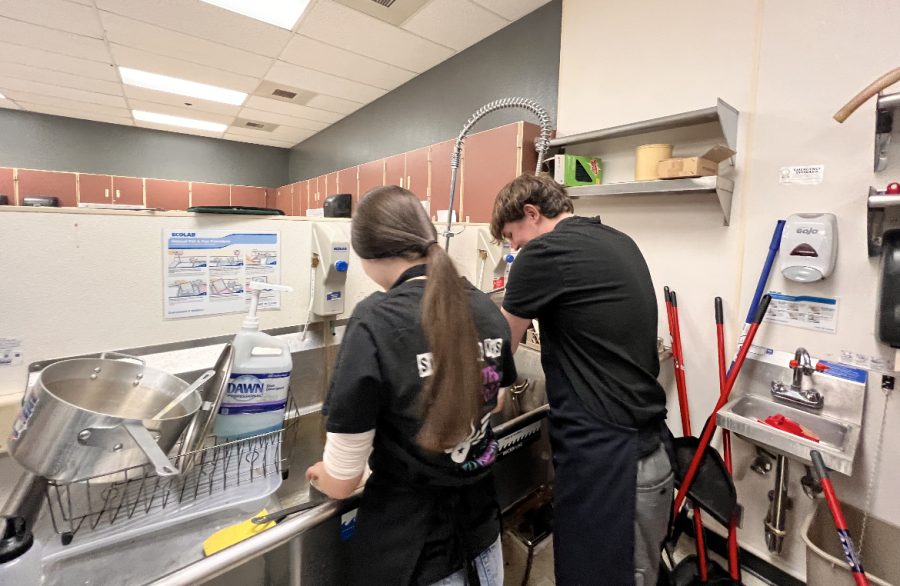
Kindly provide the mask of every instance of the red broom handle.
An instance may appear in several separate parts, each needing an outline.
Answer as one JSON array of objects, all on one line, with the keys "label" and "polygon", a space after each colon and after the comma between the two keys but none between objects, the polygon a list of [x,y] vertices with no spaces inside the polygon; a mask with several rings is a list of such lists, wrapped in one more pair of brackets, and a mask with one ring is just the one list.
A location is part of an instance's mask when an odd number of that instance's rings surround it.
[{"label": "red broom handle", "polygon": [[744,343],[740,349],[734,365],[726,380],[726,386],[715,406],[712,413],[703,430],[697,450],[692,459],[675,499],[674,510],[676,514],[682,506],[699,468],[703,456],[712,439],[716,428],[715,419],[718,412],[726,403],[745,360],[761,322],[766,312],[771,299],[770,295],[765,295],[762,299],[749,329]]},{"label": "red broom handle", "polygon": [[[717,337],[718,368],[720,389],[720,395],[724,392],[726,383],[726,367],[724,331],[724,315],[721,297],[715,297],[715,314]],[[729,571],[730,577],[737,583],[740,579],[740,567],[737,537],[737,517],[733,515],[729,522],[728,531],[728,549]],[[725,467],[729,475],[733,475],[733,467],[730,434],[729,430],[723,430],[723,447]]]},{"label": "red broom handle", "polygon": [[811,458],[817,475],[819,479],[839,537],[848,564],[857,586],[868,586],[869,582],[850,535],[846,520],[843,514],[838,500],[821,455],[817,450],[811,450]]}]

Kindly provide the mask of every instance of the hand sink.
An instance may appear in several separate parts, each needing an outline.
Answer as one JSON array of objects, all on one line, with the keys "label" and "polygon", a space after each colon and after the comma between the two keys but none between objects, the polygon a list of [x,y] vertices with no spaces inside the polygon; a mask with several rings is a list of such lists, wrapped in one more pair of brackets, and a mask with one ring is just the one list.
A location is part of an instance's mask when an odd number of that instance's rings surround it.
[{"label": "hand sink", "polygon": [[[773,380],[790,380],[791,369],[767,362],[748,360],[738,382],[743,392],[735,395],[719,412],[717,418],[718,425],[776,454],[781,454],[809,465],[811,449],[819,450],[828,468],[847,475],[851,474],[860,436],[865,390],[865,385],[822,374],[814,375],[814,384],[824,396],[824,407],[819,410],[777,400],[769,391]],[[819,437],[819,442],[771,426],[761,422],[772,415],[784,415]]]}]

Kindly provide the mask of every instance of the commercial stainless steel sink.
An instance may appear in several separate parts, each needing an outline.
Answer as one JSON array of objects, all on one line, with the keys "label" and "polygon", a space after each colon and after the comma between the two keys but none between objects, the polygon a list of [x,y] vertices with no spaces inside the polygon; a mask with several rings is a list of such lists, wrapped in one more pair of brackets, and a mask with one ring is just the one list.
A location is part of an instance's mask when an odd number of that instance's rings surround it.
[{"label": "commercial stainless steel sink", "polygon": [[[814,374],[812,382],[825,398],[821,410],[782,401],[773,396],[770,391],[772,381],[783,381],[790,384],[792,371],[787,365],[781,366],[760,360],[748,359],[738,381],[739,391],[719,412],[717,418],[718,425],[772,452],[810,465],[810,450],[819,450],[828,468],[847,475],[851,475],[860,437],[866,385],[821,373]],[[775,428],[761,421],[778,414],[786,416],[809,430],[820,439],[816,441]]]}]

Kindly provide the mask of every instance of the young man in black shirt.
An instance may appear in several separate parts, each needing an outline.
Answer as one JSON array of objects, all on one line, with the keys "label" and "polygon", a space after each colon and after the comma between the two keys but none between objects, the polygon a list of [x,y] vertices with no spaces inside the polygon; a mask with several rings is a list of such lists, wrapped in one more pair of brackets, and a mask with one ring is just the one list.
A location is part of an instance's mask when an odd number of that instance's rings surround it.
[{"label": "young man in black shirt", "polygon": [[555,470],[554,501],[555,526],[554,547],[557,585],[619,584],[656,585],[660,548],[669,521],[673,484],[671,465],[662,441],[665,436],[666,396],[656,379],[659,371],[657,348],[657,306],[649,270],[637,245],[626,235],[602,224],[598,218],[578,217],[564,188],[546,176],[522,175],[498,193],[490,226],[494,238],[508,240],[513,250],[521,249],[512,267],[502,309],[510,324],[514,349],[534,318],[539,321],[542,359],[550,405],[550,428]]}]

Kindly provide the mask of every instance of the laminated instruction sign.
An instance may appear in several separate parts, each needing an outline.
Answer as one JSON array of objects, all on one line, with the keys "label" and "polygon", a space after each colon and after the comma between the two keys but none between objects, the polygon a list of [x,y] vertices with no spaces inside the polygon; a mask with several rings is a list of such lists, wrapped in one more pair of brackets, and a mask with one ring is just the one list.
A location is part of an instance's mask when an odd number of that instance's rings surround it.
[{"label": "laminated instruction sign", "polygon": [[[248,285],[250,281],[280,283],[280,242],[278,232],[237,232],[226,230],[165,230],[163,234],[164,274],[164,317],[177,318],[244,312],[248,311],[250,299]],[[280,294],[274,291],[264,291],[260,293],[259,310],[280,308]]]},{"label": "laminated instruction sign", "polygon": [[838,309],[838,300],[833,298],[818,297],[805,295],[795,296],[770,291],[771,301],[765,319],[766,321],[805,329],[832,333],[836,332]]}]

